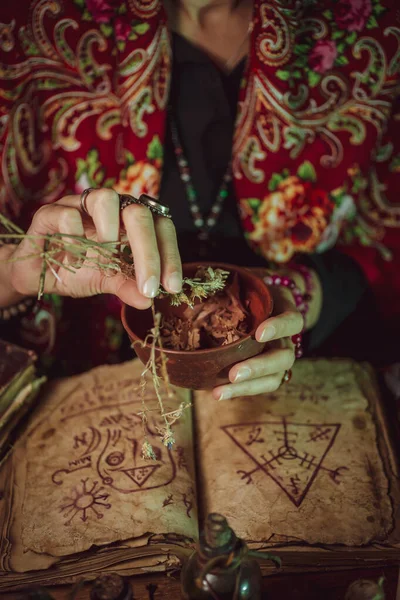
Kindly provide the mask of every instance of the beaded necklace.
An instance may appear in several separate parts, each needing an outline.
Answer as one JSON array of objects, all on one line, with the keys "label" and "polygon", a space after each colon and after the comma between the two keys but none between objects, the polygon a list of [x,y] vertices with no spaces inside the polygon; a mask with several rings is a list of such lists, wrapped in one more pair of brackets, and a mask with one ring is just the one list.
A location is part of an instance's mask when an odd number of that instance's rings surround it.
[{"label": "beaded necklace", "polygon": [[[195,226],[198,231],[198,239],[203,240],[207,240],[211,231],[215,226],[222,211],[223,205],[228,195],[228,189],[229,185],[232,180],[232,166],[230,160],[224,175],[214,203],[212,205],[208,215],[203,215],[199,209],[197,193],[191,177],[189,165],[184,153],[182,143],[181,143],[176,122],[172,113],[171,106],[167,109],[169,111],[171,134],[181,180],[184,185],[191,215]],[[251,18],[244,38],[240,45],[231,57],[225,61],[225,69],[230,70],[236,61],[253,29],[253,23]]]},{"label": "beaded necklace", "polygon": [[203,215],[200,210],[198,203],[198,199],[196,190],[193,184],[187,159],[184,154],[183,148],[179,136],[177,126],[170,108],[170,123],[172,139],[181,181],[184,185],[191,215],[195,226],[198,231],[198,237],[202,240],[207,240],[210,232],[216,224],[221,213],[225,200],[228,195],[228,187],[232,179],[231,167],[231,163],[229,163],[224,175],[214,203],[212,205],[208,215]]}]

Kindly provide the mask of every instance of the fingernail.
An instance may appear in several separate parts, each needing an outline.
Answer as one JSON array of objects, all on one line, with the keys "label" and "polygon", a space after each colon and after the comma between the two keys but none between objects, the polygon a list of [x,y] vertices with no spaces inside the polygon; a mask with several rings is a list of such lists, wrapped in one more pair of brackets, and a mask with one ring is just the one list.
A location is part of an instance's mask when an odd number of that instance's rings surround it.
[{"label": "fingernail", "polygon": [[168,280],[168,287],[171,292],[175,293],[179,293],[182,289],[182,277],[180,273],[179,272],[175,272],[170,275],[170,276]]},{"label": "fingernail", "polygon": [[251,370],[249,367],[245,366],[239,369],[234,379],[234,383],[241,381],[243,381],[249,378],[251,374]]},{"label": "fingernail", "polygon": [[225,389],[220,395],[218,399],[218,401],[230,399],[232,398],[232,391],[228,389]]},{"label": "fingernail", "polygon": [[265,328],[260,337],[259,341],[261,342],[265,342],[272,339],[275,335],[276,333],[276,329],[273,325],[269,325],[269,326]]},{"label": "fingernail", "polygon": [[151,276],[145,283],[143,287],[143,295],[149,298],[153,298],[157,295],[159,288],[159,281],[157,277],[155,276]]}]

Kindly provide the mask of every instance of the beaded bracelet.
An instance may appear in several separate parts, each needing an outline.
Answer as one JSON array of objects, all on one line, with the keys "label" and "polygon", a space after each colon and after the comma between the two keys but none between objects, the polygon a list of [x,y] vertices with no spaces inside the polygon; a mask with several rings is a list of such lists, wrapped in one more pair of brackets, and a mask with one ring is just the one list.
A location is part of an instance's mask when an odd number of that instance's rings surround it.
[{"label": "beaded bracelet", "polygon": [[303,277],[305,282],[306,292],[303,294],[294,281],[294,280],[286,276],[271,274],[264,278],[264,282],[268,285],[271,285],[288,288],[292,293],[296,307],[302,315],[304,324],[302,331],[298,334],[292,336],[291,339],[295,347],[295,358],[301,358],[303,354],[302,341],[302,337],[305,327],[305,320],[309,307],[309,303],[311,299],[311,292],[313,288],[313,284],[311,272],[303,265],[296,264],[293,269],[299,272]]},{"label": "beaded bracelet", "polygon": [[301,274],[304,280],[305,284],[305,290],[307,295],[311,296],[314,289],[314,283],[313,279],[312,274],[309,268],[302,264],[298,263],[290,263],[288,265],[291,270],[296,271]]},{"label": "beaded bracelet", "polygon": [[0,308],[0,321],[8,321],[15,317],[20,316],[27,313],[31,309],[33,308],[36,303],[36,298],[30,297],[25,299],[13,305],[4,308]]}]

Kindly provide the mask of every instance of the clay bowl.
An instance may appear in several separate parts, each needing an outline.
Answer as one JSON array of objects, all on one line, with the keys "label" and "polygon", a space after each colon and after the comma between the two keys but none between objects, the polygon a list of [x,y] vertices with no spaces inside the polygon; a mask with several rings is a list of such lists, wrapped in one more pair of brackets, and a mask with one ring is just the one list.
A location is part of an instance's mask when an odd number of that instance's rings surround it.
[{"label": "clay bowl", "polygon": [[[242,304],[249,313],[249,334],[239,340],[226,345],[214,348],[191,351],[164,350],[167,357],[167,368],[171,383],[180,387],[192,389],[209,389],[228,382],[228,374],[231,367],[235,364],[257,355],[263,351],[265,344],[257,342],[255,338],[255,332],[259,324],[270,316],[272,309],[272,300],[269,290],[262,280],[247,269],[225,264],[213,263],[206,263],[214,269],[219,268],[229,271],[232,275],[237,273]],[[144,364],[148,361],[150,354],[150,344],[143,345],[138,342],[143,342],[153,323],[150,309],[144,311],[125,305],[122,308],[122,322],[137,355]],[[180,316],[187,307],[183,305],[176,307],[171,306],[168,298],[155,300],[155,309],[165,315]],[[185,277],[193,277],[201,263],[183,264],[183,273]],[[159,350],[155,351],[159,358]]]}]

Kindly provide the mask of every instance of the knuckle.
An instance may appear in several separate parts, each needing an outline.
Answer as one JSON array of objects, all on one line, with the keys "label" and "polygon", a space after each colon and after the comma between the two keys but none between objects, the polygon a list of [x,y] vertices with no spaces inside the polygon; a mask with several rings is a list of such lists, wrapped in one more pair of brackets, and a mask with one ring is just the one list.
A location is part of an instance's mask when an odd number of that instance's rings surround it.
[{"label": "knuckle", "polygon": [[92,209],[93,213],[106,212],[111,210],[109,209],[114,209],[119,208],[119,197],[117,193],[113,189],[107,188],[101,188],[88,194],[86,201],[87,205]]},{"label": "knuckle", "polygon": [[70,207],[59,207],[57,218],[58,223],[60,230],[66,229],[70,229],[75,227],[81,223],[81,217],[78,209]]},{"label": "knuckle", "polygon": [[58,205],[56,209],[51,203],[50,205],[44,205],[39,208],[36,211],[33,216],[31,224],[29,229],[34,228],[38,223],[51,221],[51,215],[55,213],[58,209]]},{"label": "knuckle", "polygon": [[63,222],[68,219],[69,214],[71,214],[72,208],[64,206],[58,206],[57,209],[57,219],[59,222]]},{"label": "knuckle", "polygon": [[80,213],[80,212],[77,208],[71,207],[62,207],[59,211],[59,222],[63,222],[67,221],[69,223],[79,221],[81,220]]},{"label": "knuckle", "polygon": [[51,207],[53,205],[43,205],[37,209],[33,217],[33,220],[39,216],[37,215],[41,215],[44,211],[48,211]]},{"label": "knuckle", "polygon": [[93,295],[97,293],[103,294],[110,293],[114,294],[118,296],[119,295],[119,291],[122,286],[124,282],[119,280],[116,276],[105,276],[104,274],[100,274],[100,275],[96,280],[92,281],[92,287]]},{"label": "knuckle", "polygon": [[72,209],[66,206],[60,205],[56,205],[53,204],[49,205],[45,205],[39,208],[34,215],[32,220],[31,227],[39,224],[49,226],[51,226],[52,229],[58,227],[60,223],[64,223],[68,219],[67,215]]},{"label": "knuckle", "polygon": [[[96,196],[96,203],[105,203],[109,204],[110,202],[114,202],[119,203],[119,197],[117,192],[111,188],[100,188],[91,193]],[[88,199],[90,195],[89,193]]]}]

